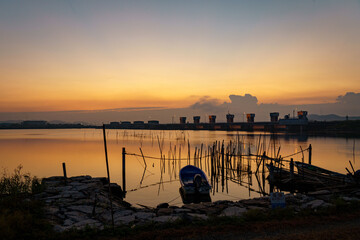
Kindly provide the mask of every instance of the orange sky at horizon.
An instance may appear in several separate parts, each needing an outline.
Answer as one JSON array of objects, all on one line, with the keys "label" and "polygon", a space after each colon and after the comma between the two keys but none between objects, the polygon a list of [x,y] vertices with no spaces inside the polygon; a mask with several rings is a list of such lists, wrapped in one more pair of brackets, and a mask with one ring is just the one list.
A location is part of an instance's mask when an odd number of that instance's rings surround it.
[{"label": "orange sky at horizon", "polygon": [[360,69],[358,65],[360,57],[360,27],[360,3],[351,0],[341,4],[335,1],[274,2],[261,4],[229,0],[222,3],[204,2],[183,4],[177,3],[144,2],[134,3],[120,1],[116,3],[107,1],[100,3],[91,1],[87,4],[77,2],[69,3],[63,2],[42,4],[38,2],[26,3],[0,2],[0,112],[66,111],[73,110],[94,110],[118,108],[149,107],[181,108],[190,106],[205,95],[222,102],[230,102],[229,94],[242,95],[247,93],[257,97],[260,103],[299,104],[335,103],[337,97],[348,92],[360,92]]}]

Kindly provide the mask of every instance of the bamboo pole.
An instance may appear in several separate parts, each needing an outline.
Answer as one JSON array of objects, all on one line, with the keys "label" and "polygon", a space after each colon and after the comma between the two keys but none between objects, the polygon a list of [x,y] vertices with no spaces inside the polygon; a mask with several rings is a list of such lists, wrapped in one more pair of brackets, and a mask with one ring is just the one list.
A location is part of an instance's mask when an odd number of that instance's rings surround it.
[{"label": "bamboo pole", "polygon": [[110,176],[108,160],[107,148],[106,137],[105,124],[103,124],[103,129],[104,147],[105,151],[106,165],[108,180],[108,196],[110,204],[111,214],[112,224],[113,230],[114,228],[114,221],[112,201],[111,194],[111,188],[110,184],[111,184],[110,180]]}]

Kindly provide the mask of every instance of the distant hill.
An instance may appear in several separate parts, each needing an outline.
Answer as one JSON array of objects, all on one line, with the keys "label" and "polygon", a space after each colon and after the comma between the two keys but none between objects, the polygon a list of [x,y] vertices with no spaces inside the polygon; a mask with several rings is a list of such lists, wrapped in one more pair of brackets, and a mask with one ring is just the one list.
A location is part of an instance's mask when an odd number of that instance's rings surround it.
[{"label": "distant hill", "polygon": [[[334,114],[322,115],[314,114],[310,114],[308,117],[309,120],[316,121],[341,121],[346,120],[346,116],[341,116]],[[360,120],[360,116],[350,116],[349,115],[348,120]]]}]

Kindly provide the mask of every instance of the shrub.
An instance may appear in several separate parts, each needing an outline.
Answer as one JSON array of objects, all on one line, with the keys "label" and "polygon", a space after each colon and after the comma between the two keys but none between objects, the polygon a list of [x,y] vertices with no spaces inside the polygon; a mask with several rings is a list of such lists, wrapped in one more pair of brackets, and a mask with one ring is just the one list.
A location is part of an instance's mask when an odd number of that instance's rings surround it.
[{"label": "shrub", "polygon": [[14,171],[13,175],[8,175],[8,174],[5,170],[0,180],[0,195],[4,197],[5,196],[13,197],[16,198],[20,195],[27,195],[40,192],[42,190],[42,186],[39,179],[36,177],[31,177],[31,175],[27,173],[23,174],[21,173],[22,167],[20,164]]}]

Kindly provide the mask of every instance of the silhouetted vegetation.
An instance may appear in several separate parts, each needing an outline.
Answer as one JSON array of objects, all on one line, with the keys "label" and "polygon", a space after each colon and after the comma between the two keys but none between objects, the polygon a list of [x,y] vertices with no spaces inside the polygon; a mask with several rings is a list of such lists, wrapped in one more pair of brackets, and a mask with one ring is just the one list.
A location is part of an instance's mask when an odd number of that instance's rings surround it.
[{"label": "silhouetted vegetation", "polygon": [[44,215],[43,204],[40,202],[33,199],[32,195],[41,191],[42,190],[42,186],[38,178],[29,176],[31,174],[21,174],[22,167],[20,166],[15,169],[13,174],[9,175],[5,170],[0,180],[0,239],[48,239],[49,233],[51,230],[51,225],[45,220]]}]

